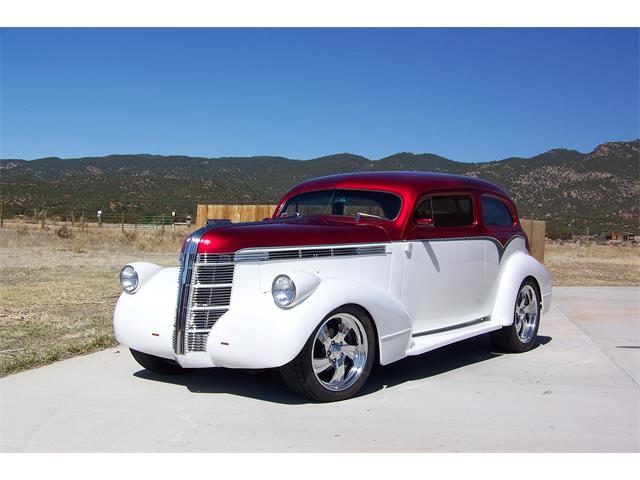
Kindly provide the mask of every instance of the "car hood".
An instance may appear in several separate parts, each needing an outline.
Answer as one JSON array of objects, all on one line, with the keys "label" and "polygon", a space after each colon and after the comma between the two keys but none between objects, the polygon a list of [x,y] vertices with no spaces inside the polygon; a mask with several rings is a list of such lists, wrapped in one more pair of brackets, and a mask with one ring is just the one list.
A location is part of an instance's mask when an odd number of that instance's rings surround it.
[{"label": "car hood", "polygon": [[349,218],[344,220],[336,220],[329,218],[295,218],[280,220],[268,220],[261,222],[244,223],[223,225],[213,225],[205,227],[198,248],[198,253],[233,253],[246,248],[345,244],[385,242],[389,240],[388,232],[378,223],[361,223]]}]

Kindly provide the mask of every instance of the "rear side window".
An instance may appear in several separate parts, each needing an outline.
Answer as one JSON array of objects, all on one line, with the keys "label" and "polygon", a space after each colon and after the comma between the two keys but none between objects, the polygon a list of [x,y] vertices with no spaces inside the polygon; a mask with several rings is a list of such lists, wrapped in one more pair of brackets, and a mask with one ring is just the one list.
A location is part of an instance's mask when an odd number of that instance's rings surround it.
[{"label": "rear side window", "polygon": [[482,201],[483,219],[486,226],[511,226],[513,223],[513,219],[507,207],[500,200],[490,197],[483,196]]},{"label": "rear side window", "polygon": [[414,220],[417,224],[417,218],[431,218],[435,227],[467,226],[473,224],[474,220],[473,207],[471,197],[464,195],[452,195],[450,196],[436,196],[424,199],[418,205],[414,214]]}]

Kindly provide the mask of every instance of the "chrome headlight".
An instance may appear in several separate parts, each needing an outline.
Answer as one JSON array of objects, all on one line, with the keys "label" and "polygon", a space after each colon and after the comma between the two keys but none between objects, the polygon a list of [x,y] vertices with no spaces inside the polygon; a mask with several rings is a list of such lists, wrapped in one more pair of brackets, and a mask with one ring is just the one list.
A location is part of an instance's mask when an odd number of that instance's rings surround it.
[{"label": "chrome headlight", "polygon": [[139,277],[134,267],[130,265],[125,265],[127,266],[123,267],[120,273],[120,281],[123,291],[130,294],[134,292],[137,288],[139,284]]},{"label": "chrome headlight", "polygon": [[284,308],[290,305],[295,300],[296,294],[296,287],[294,282],[286,275],[277,275],[273,281],[272,286],[272,296],[277,306]]}]

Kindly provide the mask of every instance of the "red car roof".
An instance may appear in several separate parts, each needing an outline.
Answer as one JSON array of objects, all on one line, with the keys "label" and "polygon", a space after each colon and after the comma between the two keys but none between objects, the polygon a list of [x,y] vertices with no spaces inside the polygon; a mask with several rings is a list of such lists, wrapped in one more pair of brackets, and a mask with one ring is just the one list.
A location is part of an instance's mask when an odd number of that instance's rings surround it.
[{"label": "red car roof", "polygon": [[477,189],[497,194],[509,198],[508,194],[498,186],[487,181],[472,177],[440,173],[399,171],[382,171],[378,172],[371,172],[339,174],[311,179],[303,182],[294,187],[285,195],[285,200],[296,194],[312,191],[338,189],[365,189],[386,191],[398,194],[406,199],[413,198],[427,191],[442,189]]}]

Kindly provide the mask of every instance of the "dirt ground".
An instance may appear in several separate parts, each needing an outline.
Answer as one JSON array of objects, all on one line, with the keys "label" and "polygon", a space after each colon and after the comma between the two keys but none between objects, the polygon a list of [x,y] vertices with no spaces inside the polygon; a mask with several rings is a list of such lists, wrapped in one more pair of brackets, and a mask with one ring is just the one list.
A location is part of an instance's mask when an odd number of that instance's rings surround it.
[{"label": "dirt ground", "polygon": [[[114,305],[120,293],[118,274],[121,267],[131,261],[149,261],[164,266],[177,266],[181,243],[190,229],[127,230],[123,235],[119,228],[89,226],[84,231],[76,227],[61,233],[61,226],[51,225],[42,230],[38,226],[8,222],[0,231],[0,377],[61,359],[115,345],[111,323]],[[547,244],[546,261],[556,286],[627,285],[640,285],[640,248],[634,247],[592,245],[588,246]]]}]

